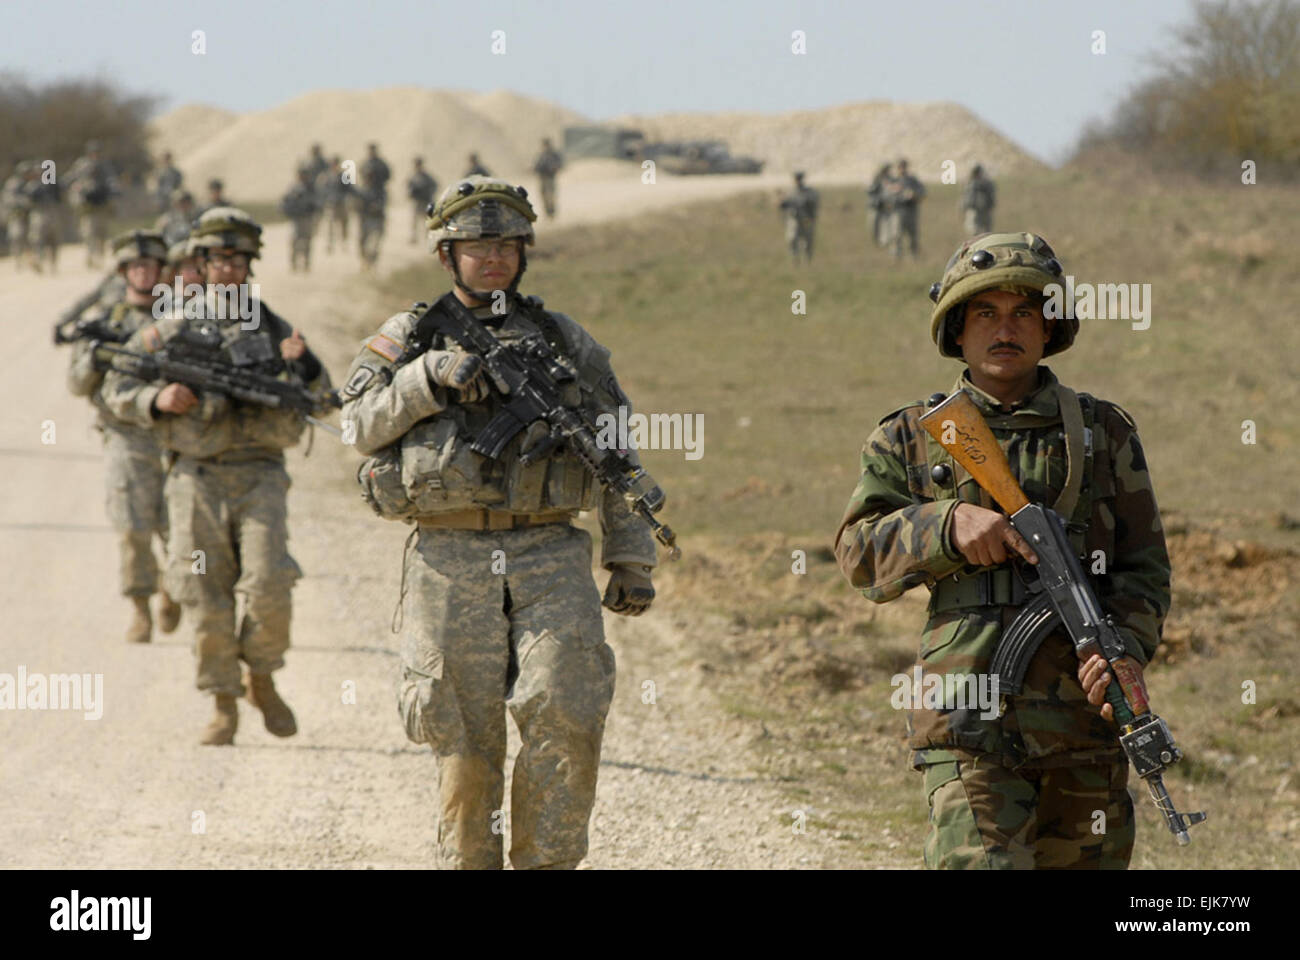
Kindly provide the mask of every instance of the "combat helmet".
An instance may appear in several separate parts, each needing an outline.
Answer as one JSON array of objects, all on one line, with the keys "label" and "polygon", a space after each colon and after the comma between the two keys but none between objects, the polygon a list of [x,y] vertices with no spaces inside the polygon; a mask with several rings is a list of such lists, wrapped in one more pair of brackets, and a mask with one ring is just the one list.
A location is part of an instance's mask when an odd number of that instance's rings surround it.
[{"label": "combat helmet", "polygon": [[260,256],[262,227],[254,221],[252,217],[243,210],[228,206],[217,206],[206,211],[197,219],[192,230],[188,248],[190,253],[202,252],[210,248],[228,248],[248,254],[252,258]]},{"label": "combat helmet", "polygon": [[[532,224],[538,217],[523,186],[513,186],[503,179],[478,175],[471,175],[448,187],[435,202],[428,207],[426,225],[432,247],[443,248],[451,261],[456,284],[477,299],[484,301],[491,299],[491,292],[473,291],[462,282],[455,259],[451,257],[451,242],[460,240],[523,238],[525,246],[534,244],[535,236]],[[519,269],[507,292],[513,294],[526,268],[526,253],[521,249]]]},{"label": "combat helmet", "polygon": [[121,234],[111,240],[111,249],[116,265],[121,269],[137,259],[152,258],[163,264],[167,263],[168,250],[162,235],[152,231],[134,230]]},{"label": "combat helmet", "polygon": [[[1049,244],[1039,234],[1025,233],[986,233],[964,240],[948,262],[942,279],[932,284],[928,295],[935,304],[931,320],[931,336],[943,356],[962,359],[962,351],[955,338],[959,335],[965,301],[977,293],[992,289],[1005,289],[1018,293],[1036,292],[1041,294],[1047,285],[1062,283],[1063,268]],[[1057,320],[1044,351],[1044,357],[1060,352],[1072,345],[1080,325],[1070,309],[1067,315]]]},{"label": "combat helmet", "polygon": [[172,244],[167,251],[167,264],[174,266],[178,266],[187,259],[195,255],[190,246],[191,237],[187,237]]}]

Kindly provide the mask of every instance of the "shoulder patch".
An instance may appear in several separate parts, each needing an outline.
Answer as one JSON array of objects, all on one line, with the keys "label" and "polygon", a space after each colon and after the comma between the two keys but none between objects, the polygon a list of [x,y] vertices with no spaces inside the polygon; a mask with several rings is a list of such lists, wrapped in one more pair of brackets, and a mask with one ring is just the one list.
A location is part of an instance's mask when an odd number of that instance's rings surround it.
[{"label": "shoulder patch", "polygon": [[343,390],[343,394],[350,397],[359,395],[376,375],[376,369],[362,363],[349,379]]},{"label": "shoulder patch", "polygon": [[404,347],[384,334],[378,334],[367,342],[367,347],[372,351],[390,362],[396,362],[403,352]]},{"label": "shoulder patch", "polygon": [[142,330],[141,334],[142,344],[147,353],[157,352],[162,346],[162,337],[156,325],[150,325]]}]

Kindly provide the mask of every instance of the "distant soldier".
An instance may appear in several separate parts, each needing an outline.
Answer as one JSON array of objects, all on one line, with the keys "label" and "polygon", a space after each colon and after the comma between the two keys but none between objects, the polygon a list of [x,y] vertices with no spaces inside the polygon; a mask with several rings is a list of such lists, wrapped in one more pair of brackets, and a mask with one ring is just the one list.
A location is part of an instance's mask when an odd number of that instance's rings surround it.
[{"label": "distant soldier", "polygon": [[155,180],[155,194],[159,211],[165,213],[169,210],[173,198],[182,185],[183,179],[183,174],[173,163],[173,154],[169,152],[164,152],[160,167]]},{"label": "distant soldier", "polygon": [[330,163],[323,154],[321,143],[315,143],[311,146],[309,156],[299,166],[307,170],[310,184],[315,186],[323,174],[330,169]]},{"label": "distant soldier", "polygon": [[533,166],[533,171],[539,176],[541,195],[545,212],[548,218],[555,216],[556,184],[556,176],[564,163],[562,155],[554,149],[550,138],[543,138],[541,152],[535,160]]},{"label": "distant soldier", "polygon": [[992,231],[992,212],[996,202],[994,182],[984,174],[982,166],[976,164],[971,171],[970,178],[963,189],[960,203],[964,216],[965,233],[969,236]]},{"label": "distant soldier", "polygon": [[[56,269],[58,248],[61,237],[62,191],[57,181],[43,182],[38,165],[30,167],[28,184],[31,203],[27,243],[33,269],[40,271],[44,262],[52,273]],[[101,222],[106,226],[106,219]]]},{"label": "distant soldier", "polygon": [[[132,423],[110,409],[100,391],[106,374],[96,363],[92,348],[95,341],[88,338],[75,341],[67,381],[72,394],[89,398],[96,411],[96,426],[103,435],[109,520],[118,537],[121,593],[131,601],[135,611],[126,633],[127,643],[149,643],[153,635],[149,598],[160,591],[159,626],[164,633],[172,633],[179,621],[182,609],[160,585],[159,568],[151,542],[156,534],[165,547],[169,533],[163,491],[165,476],[161,451],[155,436],[141,425]],[[135,231],[115,238],[111,247],[125,285],[123,296],[112,307],[102,308],[93,317],[123,340],[154,321],[153,311],[166,250],[160,235],[151,232]]]},{"label": "distant soldier", "polygon": [[886,163],[878,170],[867,191],[871,235],[877,246],[885,246],[888,239],[887,235],[889,216],[884,193],[885,184],[892,176],[891,165]]},{"label": "distant soldier", "polygon": [[359,172],[363,181],[368,181],[386,193],[387,184],[391,177],[391,171],[388,165],[379,154],[377,143],[371,142],[368,146],[368,155]]},{"label": "distant soldier", "polygon": [[168,247],[188,237],[196,214],[193,197],[188,191],[180,190],[173,195],[171,209],[160,216],[155,223],[154,230],[162,235]]},{"label": "distant soldier", "polygon": [[344,182],[344,170],[341,156],[337,155],[330,162],[329,169],[318,178],[316,185],[318,194],[323,206],[324,215],[328,222],[327,241],[327,253],[334,253],[336,232],[342,243],[346,245],[350,202],[356,191],[355,185],[349,182]]},{"label": "distant soldier", "polygon": [[467,178],[471,176],[491,176],[487,169],[481,163],[477,153],[471,152],[468,157],[468,167],[462,178]]},{"label": "distant soldier", "polygon": [[292,222],[291,270],[297,272],[301,261],[301,270],[310,271],[310,248],[317,216],[321,208],[316,192],[313,186],[310,169],[305,166],[297,168],[297,181],[281,200],[280,209]]},{"label": "distant soldier", "polygon": [[407,182],[407,193],[412,205],[412,217],[409,243],[414,246],[423,230],[428,206],[435,198],[438,185],[436,179],[425,170],[421,156],[414,159],[414,171]]},{"label": "distant soldier", "polygon": [[382,184],[363,171],[363,181],[361,189],[355,194],[359,216],[359,250],[363,272],[372,272],[377,261],[380,246],[384,232],[387,195]]},{"label": "distant soldier", "polygon": [[13,172],[0,189],[0,210],[5,220],[10,254],[14,259],[16,269],[22,269],[26,261],[29,230],[29,220],[32,203],[30,185],[34,178],[29,171],[35,164],[31,161],[18,161]]},{"label": "distant soldier", "polygon": [[780,201],[780,209],[785,212],[786,240],[793,258],[797,264],[802,249],[806,262],[810,262],[812,257],[815,225],[818,212],[819,196],[817,191],[805,185],[803,171],[795,171],[794,176],[794,189]]},{"label": "distant soldier", "polygon": [[884,194],[891,207],[890,224],[890,234],[895,259],[901,258],[905,240],[913,258],[918,257],[918,232],[919,204],[926,194],[926,190],[919,180],[910,174],[907,161],[901,158],[896,165],[897,175],[885,182]]},{"label": "distant soldier", "polygon": [[224,183],[219,179],[213,178],[208,183],[208,202],[196,212],[195,221],[209,210],[219,207],[234,206],[226,197],[224,193]]},{"label": "distant soldier", "polygon": [[91,140],[86,145],[86,153],[75,162],[69,173],[68,180],[71,186],[71,201],[79,216],[81,237],[87,248],[87,266],[93,267],[101,262],[108,235],[112,212],[111,201],[119,192],[112,167],[102,155],[99,141]]}]

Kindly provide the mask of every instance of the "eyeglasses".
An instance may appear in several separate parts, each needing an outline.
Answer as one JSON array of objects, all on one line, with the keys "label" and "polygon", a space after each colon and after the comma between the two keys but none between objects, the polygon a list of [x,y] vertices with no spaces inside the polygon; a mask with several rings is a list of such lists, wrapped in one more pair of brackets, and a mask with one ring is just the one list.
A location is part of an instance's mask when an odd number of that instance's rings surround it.
[{"label": "eyeglasses", "polygon": [[213,253],[207,255],[206,260],[208,264],[220,268],[224,267],[241,268],[247,268],[250,262],[248,254],[238,253],[230,255]]},{"label": "eyeglasses", "polygon": [[500,256],[517,255],[520,250],[520,244],[516,238],[497,241],[463,241],[460,248],[462,252],[476,259],[482,259],[495,253]]}]

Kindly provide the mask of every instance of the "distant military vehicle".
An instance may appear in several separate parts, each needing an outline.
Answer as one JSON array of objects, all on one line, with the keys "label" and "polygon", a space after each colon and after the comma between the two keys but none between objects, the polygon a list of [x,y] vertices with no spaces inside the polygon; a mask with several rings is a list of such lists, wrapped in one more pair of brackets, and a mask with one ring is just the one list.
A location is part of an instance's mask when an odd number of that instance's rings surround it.
[{"label": "distant military vehicle", "polygon": [[730,155],[726,142],[719,140],[647,142],[642,132],[636,129],[596,126],[568,127],[564,132],[564,153],[569,157],[602,157],[640,161],[653,160],[661,171],[679,175],[718,174],[730,173],[755,174],[762,172],[763,162],[751,157]]}]

